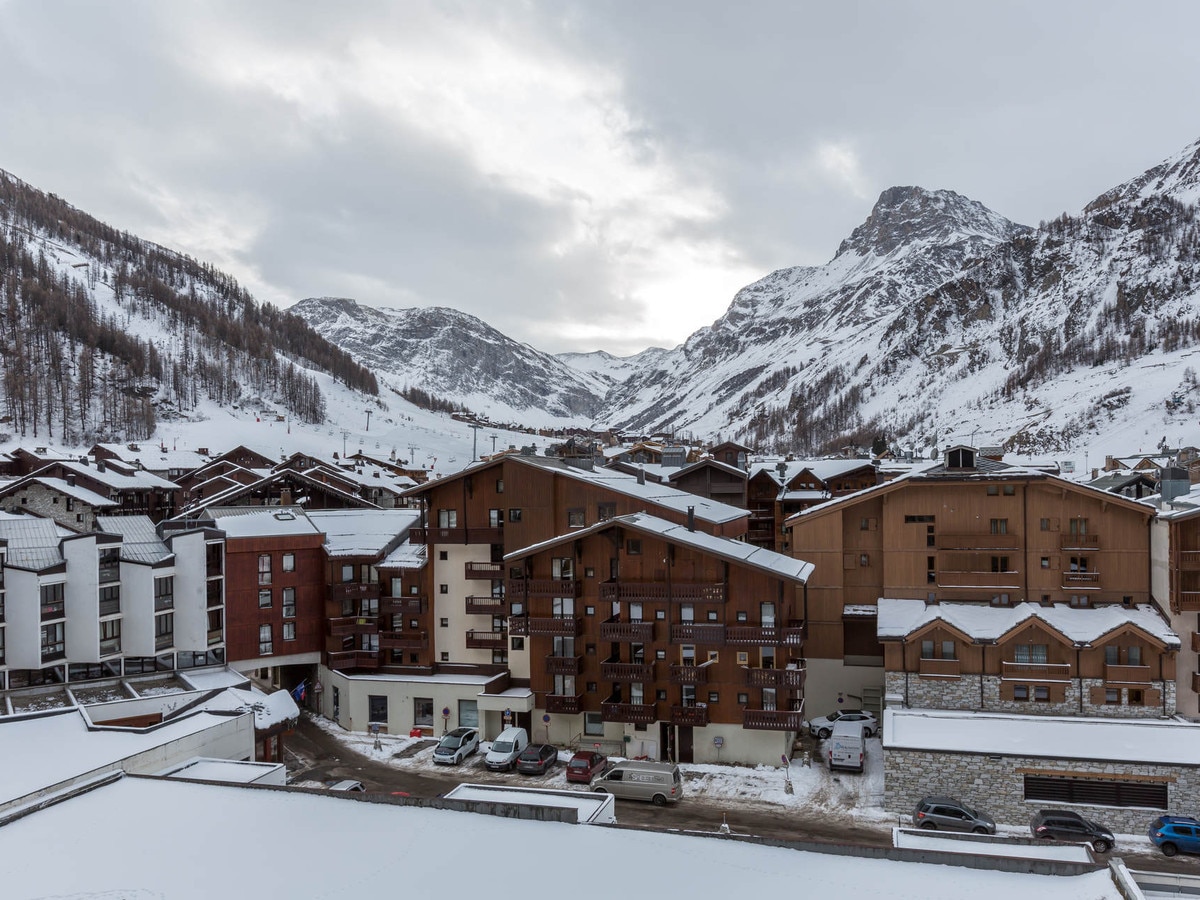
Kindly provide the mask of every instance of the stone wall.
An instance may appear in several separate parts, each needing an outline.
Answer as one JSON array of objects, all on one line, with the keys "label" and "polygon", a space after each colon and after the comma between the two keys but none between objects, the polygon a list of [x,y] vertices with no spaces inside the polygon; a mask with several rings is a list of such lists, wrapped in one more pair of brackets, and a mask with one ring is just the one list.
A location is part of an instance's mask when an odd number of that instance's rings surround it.
[{"label": "stone wall", "polygon": [[1167,779],[1168,795],[1167,811],[1141,808],[1098,807],[1071,804],[1069,808],[1104,825],[1118,835],[1125,834],[1144,835],[1150,821],[1161,812],[1191,812],[1200,800],[1200,759],[1194,767],[1142,764],[1134,762],[1105,762],[1051,759],[1035,757],[1009,757],[888,749],[884,757],[884,808],[897,815],[910,815],[920,797],[932,794],[950,795],[991,814],[1000,825],[1026,826],[1036,811],[1056,805],[1047,801],[1025,801],[1023,769],[1119,780],[1121,776],[1144,776]]},{"label": "stone wall", "polygon": [[982,676],[983,685],[981,690],[981,676],[968,674],[960,677],[923,677],[919,674],[890,671],[885,674],[885,693],[905,698],[905,705],[914,708],[968,710],[979,710],[1027,715],[1090,716],[1114,718],[1156,718],[1174,715],[1176,710],[1176,684],[1172,681],[1156,681],[1148,686],[1161,691],[1165,702],[1149,706],[1129,704],[1130,687],[1120,687],[1120,704],[1092,704],[1091,688],[1105,686],[1103,679],[1081,679],[1072,679],[1065,687],[1065,698],[1058,703],[1047,702],[1002,700],[1000,694],[1001,678],[997,676]]}]

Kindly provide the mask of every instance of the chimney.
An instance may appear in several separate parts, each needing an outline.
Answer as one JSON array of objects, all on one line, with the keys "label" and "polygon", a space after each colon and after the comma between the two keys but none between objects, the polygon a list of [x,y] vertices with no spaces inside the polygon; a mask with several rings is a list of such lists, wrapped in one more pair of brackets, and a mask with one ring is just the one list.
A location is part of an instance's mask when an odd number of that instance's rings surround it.
[{"label": "chimney", "polygon": [[695,523],[694,506],[689,506],[687,510],[687,527],[689,532],[695,532]]},{"label": "chimney", "polygon": [[1160,495],[1163,503],[1168,503],[1178,497],[1188,495],[1191,486],[1189,477],[1186,469],[1171,466],[1163,468],[1160,479]]},{"label": "chimney", "polygon": [[104,461],[98,458],[96,465],[97,471],[102,473],[106,471],[106,466]]},{"label": "chimney", "polygon": [[639,469],[637,475],[637,482],[640,486],[645,484],[645,469]]},{"label": "chimney", "polygon": [[292,503],[292,495],[289,488],[282,488],[281,492],[280,503],[283,506],[290,506]]}]

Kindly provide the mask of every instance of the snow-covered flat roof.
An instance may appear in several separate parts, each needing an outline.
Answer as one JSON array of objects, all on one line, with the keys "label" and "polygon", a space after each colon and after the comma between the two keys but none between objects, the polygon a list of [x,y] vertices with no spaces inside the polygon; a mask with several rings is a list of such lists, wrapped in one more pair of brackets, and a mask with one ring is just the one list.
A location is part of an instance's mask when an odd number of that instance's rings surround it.
[{"label": "snow-covered flat roof", "polygon": [[366,674],[347,674],[339,671],[338,676],[353,681],[368,681],[425,684],[435,684],[486,685],[498,676],[460,674],[408,675]]},{"label": "snow-covered flat roof", "polygon": [[421,514],[418,510],[398,509],[335,509],[331,510],[312,510],[307,513],[309,518],[326,536],[326,549],[330,556],[355,556],[379,554],[418,521]]},{"label": "snow-covered flat roof", "polygon": [[397,547],[378,564],[378,568],[420,569],[428,563],[427,544],[415,544],[406,541]]},{"label": "snow-covered flat roof", "polygon": [[572,809],[577,810],[579,823],[585,822],[609,802],[608,795],[579,790],[559,790],[528,788],[517,788],[509,786],[463,783],[444,795],[449,799],[503,803],[517,803],[525,805]]},{"label": "snow-covered flat roof", "polygon": [[232,687],[245,688],[249,683],[249,679],[242,673],[227,667],[209,667],[211,668],[183,670],[178,673],[180,678],[198,690],[212,690],[221,688]]},{"label": "snow-covered flat roof", "polygon": [[1087,863],[1093,861],[1087,845],[1075,843],[1061,843],[1050,841],[1022,841],[964,834],[950,834],[945,832],[902,828],[893,828],[893,846],[904,849],[925,850],[975,855]]},{"label": "snow-covered flat roof", "polygon": [[1124,625],[1129,624],[1156,638],[1169,647],[1178,648],[1181,640],[1160,613],[1150,605],[1127,607],[1113,604],[1082,608],[1061,604],[1046,606],[1024,602],[1010,607],[994,606],[982,603],[956,602],[931,604],[919,599],[879,598],[877,636],[882,639],[905,637],[937,619],[973,638],[993,642],[1024,621],[1039,619],[1074,643],[1088,644]]},{"label": "snow-covered flat roof", "polygon": [[889,708],[884,711],[883,745],[886,750],[930,750],[940,752],[1039,757],[1055,760],[1137,761],[1153,765],[1180,765],[1200,768],[1200,725],[1174,719],[1144,720],[1079,717],[1027,716],[963,711]]},{"label": "snow-covered flat roof", "polygon": [[157,774],[163,777],[218,782],[227,782],[248,784],[257,782],[269,776],[283,767],[283,763],[256,762],[198,757]]},{"label": "snow-covered flat roof", "polygon": [[[590,828],[371,802],[357,798],[268,788],[220,786],[164,779],[127,777],[5,825],[0,860],[6,897],[169,897],[173,900],[207,900],[215,895],[336,898],[387,893],[398,884],[410,896],[443,896],[451,884],[461,883],[465,858],[473,872],[511,872],[514,848],[538,848],[528,868],[536,883],[589,898],[611,891],[581,869],[580,860],[618,861],[621,880],[637,884],[641,893],[674,897],[791,896],[801,884],[806,895],[829,897],[920,897],[924,900],[1011,900],[1048,900],[1065,896],[1117,900],[1121,897],[1106,870],[1078,876],[1044,876],[811,853],[719,839],[637,830]],[[286,823],[286,827],[258,829],[252,852],[220,852],[209,865],[199,861],[197,848],[211,847],[212,838],[248,821]],[[72,840],[67,865],[52,862],[61,858],[64,835],[104,835],[112,832],[114,810],[127,822],[158,822],[169,816],[171,826],[139,829],[135,840]],[[520,894],[505,876],[496,876],[488,884]],[[312,859],[312,835],[319,835],[321,860]]]},{"label": "snow-covered flat roof", "polygon": [[206,511],[212,518],[216,527],[226,532],[227,538],[264,537],[268,536],[320,534],[319,530],[300,507],[230,507],[210,508]]}]

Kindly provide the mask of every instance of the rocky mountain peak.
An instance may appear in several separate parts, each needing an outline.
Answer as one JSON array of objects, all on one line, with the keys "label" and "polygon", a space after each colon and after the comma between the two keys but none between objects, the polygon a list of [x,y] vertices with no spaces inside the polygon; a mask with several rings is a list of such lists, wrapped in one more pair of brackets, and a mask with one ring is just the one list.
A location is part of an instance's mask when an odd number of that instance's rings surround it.
[{"label": "rocky mountain peak", "polygon": [[952,243],[964,237],[984,237],[998,242],[1006,240],[1027,229],[1008,220],[978,202],[948,190],[930,190],[917,186],[894,186],[883,191],[866,221],[855,229],[840,246],[836,256],[848,254],[883,257],[916,243]]},{"label": "rocky mountain peak", "polygon": [[1200,139],[1190,144],[1177,154],[1167,159],[1138,176],[1102,194],[1088,205],[1087,211],[1091,212],[1121,202],[1131,202],[1156,196],[1167,196],[1184,203],[1200,203]]}]

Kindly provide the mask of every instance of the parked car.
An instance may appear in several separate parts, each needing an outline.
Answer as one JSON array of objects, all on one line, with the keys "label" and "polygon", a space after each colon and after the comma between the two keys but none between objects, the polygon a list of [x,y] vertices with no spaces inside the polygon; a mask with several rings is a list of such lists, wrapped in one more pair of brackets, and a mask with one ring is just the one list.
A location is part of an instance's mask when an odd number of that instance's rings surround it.
[{"label": "parked car", "polygon": [[1076,812],[1061,810],[1041,810],[1031,820],[1030,827],[1033,837],[1038,838],[1089,843],[1097,853],[1107,853],[1113,848],[1115,841],[1112,831],[1090,820],[1085,819]]},{"label": "parked car", "polygon": [[1149,838],[1166,856],[1171,857],[1180,852],[1192,854],[1200,854],[1200,820],[1191,817],[1169,816],[1157,817],[1150,825],[1148,831]]},{"label": "parked car", "polygon": [[460,727],[444,735],[433,751],[433,762],[441,764],[450,764],[457,765],[464,759],[478,750],[479,744],[479,734],[476,728]]},{"label": "parked car", "polygon": [[993,818],[956,799],[944,796],[927,796],[917,803],[913,816],[914,825],[921,828],[933,830],[938,829],[969,832],[980,834],[996,834],[996,824]]},{"label": "parked car", "polygon": [[649,801],[658,807],[681,800],[683,790],[682,775],[678,766],[672,763],[630,760],[619,763],[592,781],[591,790],[598,793],[609,793],[618,798]]},{"label": "parked car", "polygon": [[328,789],[331,791],[346,792],[365,792],[365,787],[361,782],[354,780],[343,780],[331,784]]},{"label": "parked car", "polygon": [[832,734],[834,724],[840,722],[862,722],[865,737],[873,737],[878,731],[878,723],[874,714],[858,709],[848,709],[832,711],[829,715],[811,720],[807,725],[812,736],[825,740]]},{"label": "parked car", "polygon": [[581,751],[576,753],[568,763],[566,770],[566,780],[570,782],[577,782],[589,784],[595,776],[601,774],[607,769],[608,759],[605,755],[595,751]]},{"label": "parked car", "polygon": [[514,766],[519,756],[529,744],[529,737],[525,728],[513,726],[505,729],[492,743],[485,757],[485,764],[488,769],[494,771],[510,771]]},{"label": "parked car", "polygon": [[541,744],[537,745],[531,744],[517,758],[516,767],[517,771],[524,774],[544,774],[557,763],[558,751],[556,747],[548,744]]}]

